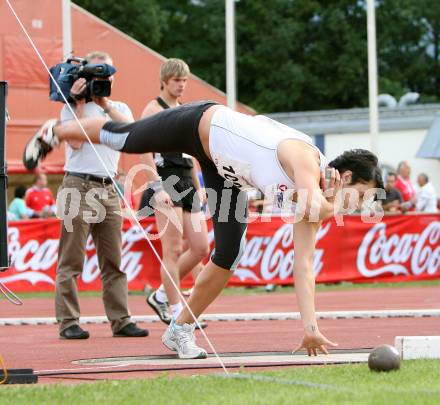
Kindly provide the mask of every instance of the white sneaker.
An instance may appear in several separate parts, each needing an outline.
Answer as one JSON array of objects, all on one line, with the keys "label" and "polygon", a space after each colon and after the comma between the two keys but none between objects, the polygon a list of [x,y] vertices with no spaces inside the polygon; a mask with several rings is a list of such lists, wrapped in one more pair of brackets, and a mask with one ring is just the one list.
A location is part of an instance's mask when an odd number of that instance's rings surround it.
[{"label": "white sneaker", "polygon": [[51,152],[53,148],[59,144],[59,140],[53,133],[53,126],[57,123],[57,119],[50,119],[45,122],[29,141],[26,145],[23,155],[23,164],[28,170],[32,170],[37,167],[41,160],[43,160],[47,154]]},{"label": "white sneaker", "polygon": [[195,324],[190,324],[176,325],[174,319],[162,337],[163,344],[169,349],[177,352],[179,358],[184,359],[202,359],[207,358],[207,353],[204,349],[197,346],[195,342],[196,341],[194,332],[195,330]]}]

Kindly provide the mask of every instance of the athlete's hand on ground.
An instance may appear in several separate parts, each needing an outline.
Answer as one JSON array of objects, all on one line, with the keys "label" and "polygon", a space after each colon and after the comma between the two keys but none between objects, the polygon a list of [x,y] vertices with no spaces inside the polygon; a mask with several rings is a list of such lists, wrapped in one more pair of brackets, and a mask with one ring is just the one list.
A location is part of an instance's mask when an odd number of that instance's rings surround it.
[{"label": "athlete's hand on ground", "polygon": [[162,189],[163,190],[158,190],[154,195],[154,205],[158,206],[167,207],[173,207],[174,205],[170,196],[166,191]]},{"label": "athlete's hand on ground", "polygon": [[304,336],[301,343],[293,352],[294,353],[301,350],[306,350],[309,356],[313,355],[317,357],[318,351],[324,354],[328,354],[327,346],[334,347],[338,346],[338,344],[330,341],[322,334],[317,330],[315,331],[305,331]]},{"label": "athlete's hand on ground", "polygon": [[339,171],[331,167],[327,167],[325,171],[321,173],[321,188],[324,192],[324,196],[329,202],[334,203],[335,199],[338,194],[342,189],[343,183]]}]

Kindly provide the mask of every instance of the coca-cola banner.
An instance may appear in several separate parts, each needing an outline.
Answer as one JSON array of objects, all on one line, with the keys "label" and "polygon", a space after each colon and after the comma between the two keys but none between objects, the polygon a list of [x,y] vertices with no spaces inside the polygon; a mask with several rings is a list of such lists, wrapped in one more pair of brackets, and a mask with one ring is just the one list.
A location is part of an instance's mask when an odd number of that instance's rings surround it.
[{"label": "coca-cola banner", "polygon": [[[324,223],[318,234],[313,266],[314,273],[318,282],[330,282],[405,281],[440,278],[440,215],[385,216],[381,222],[375,224],[363,222],[360,216],[344,216],[344,226],[338,226],[334,220]],[[12,267],[0,275],[0,281],[6,283],[16,291],[53,291],[55,282],[60,222],[56,219],[13,222],[9,224],[8,236]],[[253,220],[248,227],[246,248],[230,285],[292,284],[294,254],[293,245],[293,226],[279,218]],[[155,287],[159,285],[159,262],[149,244],[144,238],[143,232],[126,220],[123,227],[122,260],[121,269],[127,274],[130,290],[142,290],[147,284]],[[90,237],[86,249],[86,256],[82,273],[78,281],[81,290],[100,290],[100,276],[95,249]],[[145,219],[141,223],[146,232],[154,235],[156,231],[154,219]],[[160,241],[153,237],[152,245],[161,253]],[[213,248],[213,233],[210,226],[209,240]],[[191,280],[186,280],[183,284],[187,286]]]}]

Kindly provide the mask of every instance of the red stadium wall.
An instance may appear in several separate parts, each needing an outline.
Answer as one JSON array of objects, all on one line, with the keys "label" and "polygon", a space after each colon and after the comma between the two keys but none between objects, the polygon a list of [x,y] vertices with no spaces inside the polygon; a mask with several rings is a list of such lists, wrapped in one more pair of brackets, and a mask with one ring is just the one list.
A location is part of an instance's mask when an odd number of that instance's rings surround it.
[{"label": "red stadium wall", "polygon": [[[22,151],[27,140],[46,119],[59,116],[62,104],[49,101],[48,94],[48,75],[37,55],[26,38],[6,2],[0,2],[0,80],[9,81],[8,109],[12,118],[7,127],[7,160],[9,173],[21,173],[25,171],[21,161]],[[143,108],[149,100],[157,96],[159,89],[159,69],[165,58],[149,48],[143,45],[79,7],[72,3],[72,42],[75,56],[83,56],[94,49],[107,52],[111,55],[118,70],[113,91],[112,98],[126,102],[131,107],[135,118],[139,118]],[[51,66],[63,60],[61,0],[13,0],[12,4],[47,65]],[[184,102],[205,99],[212,99],[226,104],[225,94],[192,74],[189,80]],[[64,148],[60,148],[44,162],[43,170],[49,173],[62,173],[64,162]],[[121,155],[120,167],[126,172],[135,164],[139,163],[139,157],[132,155]],[[251,109],[239,103],[238,111],[252,113]],[[143,183],[140,177],[135,180],[135,186]]]},{"label": "red stadium wall", "polygon": [[[364,223],[359,216],[344,216],[345,227],[339,226],[333,221],[326,222],[319,231],[313,267],[317,281],[331,283],[344,281],[357,282],[376,282],[409,281],[440,278],[440,215],[426,215],[386,216],[381,223],[374,224]],[[35,220],[10,223],[8,235],[12,266],[8,271],[0,274],[0,280],[16,291],[53,291],[57,258],[59,223],[57,219]],[[293,238],[292,226],[279,218],[273,218],[269,223],[265,217],[252,219],[247,231],[247,246],[230,285],[241,285],[292,284]],[[159,264],[153,252],[137,228],[125,220],[122,250],[123,254],[122,269],[127,273],[130,290],[141,290],[148,284],[157,287],[159,283]],[[100,285],[96,254],[90,238],[83,273],[79,280],[79,289],[84,290],[100,290]],[[146,230],[152,234],[156,232],[154,219],[146,219],[142,223]],[[160,241],[154,240],[153,245],[161,253]],[[210,242],[213,247],[213,232],[209,231]]]}]

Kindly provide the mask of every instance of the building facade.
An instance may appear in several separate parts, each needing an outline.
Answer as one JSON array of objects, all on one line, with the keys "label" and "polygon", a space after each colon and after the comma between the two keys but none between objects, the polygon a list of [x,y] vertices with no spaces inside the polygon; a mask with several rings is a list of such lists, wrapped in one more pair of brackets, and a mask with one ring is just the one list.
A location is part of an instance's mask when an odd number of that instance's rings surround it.
[{"label": "building facade", "polygon": [[[387,168],[395,170],[400,161],[407,160],[412,168],[411,177],[415,184],[417,175],[422,172],[426,173],[436,189],[440,192],[440,159],[428,159],[416,157],[419,150],[429,130],[433,126],[434,120],[439,119],[440,104],[426,104],[422,105],[414,105],[403,108],[380,108],[380,132],[378,138],[379,158],[382,165]],[[272,118],[313,137],[315,142],[330,160],[334,158],[345,150],[356,148],[371,149],[371,142],[369,132],[369,113],[367,108],[354,109],[305,112],[279,113],[268,115]]]}]

